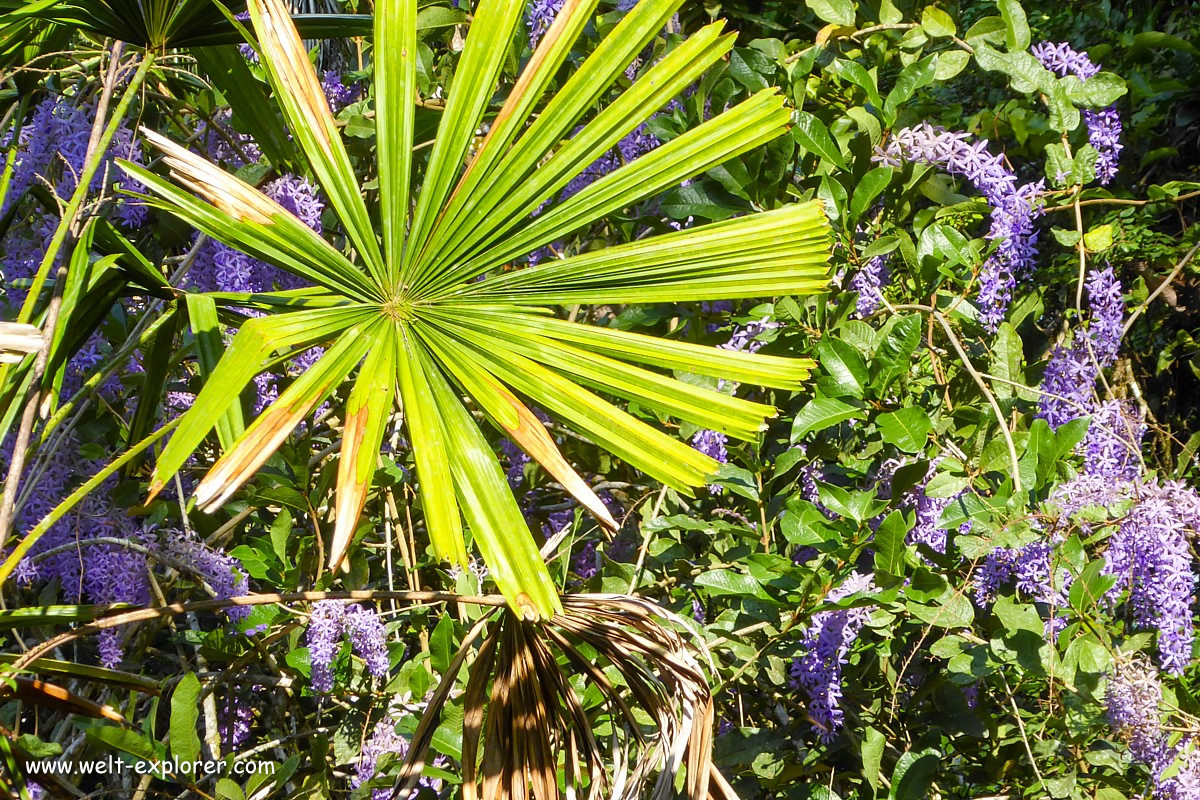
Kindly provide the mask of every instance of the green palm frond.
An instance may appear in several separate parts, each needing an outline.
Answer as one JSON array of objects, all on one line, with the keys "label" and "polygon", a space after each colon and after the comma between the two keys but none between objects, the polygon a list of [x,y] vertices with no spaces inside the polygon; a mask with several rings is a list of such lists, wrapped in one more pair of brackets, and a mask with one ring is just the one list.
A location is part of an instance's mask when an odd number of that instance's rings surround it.
[{"label": "green palm frond", "polygon": [[525,618],[550,618],[562,605],[489,441],[464,403],[466,398],[607,526],[616,525],[584,480],[574,472],[527,404],[532,401],[636,468],[687,494],[717,471],[716,461],[611,403],[606,396],[630,399],[663,415],[753,441],[774,408],[699,388],[667,374],[673,370],[785,389],[797,389],[813,367],[812,361],[735,352],[568,322],[546,308],[567,303],[655,303],[814,293],[824,289],[830,235],[819,203],[798,204],[513,271],[500,269],[519,257],[786,133],[790,115],[776,91],[768,89],[624,166],[563,202],[554,202],[569,182],[728,53],[734,41],[714,23],[680,44],[600,112],[585,118],[683,1],[641,0],[551,97],[547,90],[595,10],[596,0],[568,0],[491,122],[482,143],[476,141],[524,7],[524,0],[482,0],[473,18],[421,187],[412,187],[417,0],[379,0],[375,5],[375,98],[381,228],[378,235],[341,138],[283,0],[250,0],[248,5],[265,67],[287,124],[347,234],[349,258],[250,186],[161,137],[146,134],[164,153],[174,184],[128,162],[121,165],[157,195],[152,202],[215,238],[312,281],[313,290],[219,297],[271,313],[245,323],[158,459],[151,490],[158,492],[216,426],[228,437],[238,394],[258,370],[292,348],[333,341],[324,356],[228,445],[196,492],[202,508],[214,510],[248,480],[300,420],[358,368],[346,409],[330,565],[342,562],[367,496],[391,405],[400,402],[413,450],[427,529],[438,556],[465,564],[464,528],[469,529],[509,604]]}]

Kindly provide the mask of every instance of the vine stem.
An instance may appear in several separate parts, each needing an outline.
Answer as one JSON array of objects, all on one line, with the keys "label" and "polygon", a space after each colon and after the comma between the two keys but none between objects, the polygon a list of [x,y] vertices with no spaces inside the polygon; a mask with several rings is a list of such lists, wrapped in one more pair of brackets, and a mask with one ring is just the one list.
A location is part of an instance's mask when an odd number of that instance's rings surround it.
[{"label": "vine stem", "polygon": [[987,385],[981,373],[974,367],[960,341],[953,331],[948,321],[939,311],[931,309],[932,316],[939,322],[959,357],[963,366],[972,377],[988,401],[995,415],[1009,452],[1015,493],[1019,495],[1023,493],[1023,486],[1019,471],[1019,462],[1014,441],[996,397]]},{"label": "vine stem", "polygon": [[1123,339],[1134,323],[1155,299],[1162,294],[1165,290],[1178,276],[1200,249],[1199,241],[1176,265],[1170,274],[1159,285],[1128,317],[1122,329],[1121,335]]},{"label": "vine stem", "polygon": [[454,602],[493,607],[505,607],[508,601],[501,595],[461,595],[453,592],[417,591],[354,590],[337,592],[315,591],[288,593],[259,593],[224,599],[179,603],[129,610],[119,609],[120,613],[100,617],[92,622],[61,634],[37,645],[12,664],[14,669],[25,669],[35,660],[71,641],[122,625],[192,613],[221,610],[228,608],[329,600],[393,600],[416,603],[441,602]]},{"label": "vine stem", "polygon": [[[19,322],[29,323],[51,267],[69,236],[73,238],[78,232],[82,209],[92,180],[153,61],[153,55],[146,53],[106,127],[101,127],[120,73],[119,60],[124,44],[119,41],[113,44],[110,67],[98,105],[84,166],[77,185],[48,246],[18,318]],[[54,291],[43,325],[43,344],[34,361],[28,397],[25,403],[0,503],[0,551],[4,546],[12,526],[18,487],[34,422],[41,400],[38,385],[45,372],[58,321],[66,279],[67,265],[57,269]],[[8,373],[0,370],[0,377],[6,377]]]}]

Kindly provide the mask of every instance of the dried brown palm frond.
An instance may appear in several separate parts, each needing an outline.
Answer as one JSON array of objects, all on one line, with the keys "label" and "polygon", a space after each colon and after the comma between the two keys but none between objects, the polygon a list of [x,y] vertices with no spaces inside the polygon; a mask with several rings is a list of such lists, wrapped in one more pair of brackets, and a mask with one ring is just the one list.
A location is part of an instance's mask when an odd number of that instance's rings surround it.
[{"label": "dried brown palm frond", "polygon": [[676,615],[644,600],[628,596],[589,594],[563,596],[563,612],[546,621],[528,622],[507,608],[490,611],[469,631],[421,719],[394,786],[393,798],[412,796],[442,711],[464,663],[473,655],[463,699],[463,800],[559,800],[561,782],[566,798],[632,800],[648,788],[651,799],[674,797],[680,773],[684,798],[734,800],[734,791],[711,765],[713,706],[705,669],[708,655],[679,633],[685,625]]}]

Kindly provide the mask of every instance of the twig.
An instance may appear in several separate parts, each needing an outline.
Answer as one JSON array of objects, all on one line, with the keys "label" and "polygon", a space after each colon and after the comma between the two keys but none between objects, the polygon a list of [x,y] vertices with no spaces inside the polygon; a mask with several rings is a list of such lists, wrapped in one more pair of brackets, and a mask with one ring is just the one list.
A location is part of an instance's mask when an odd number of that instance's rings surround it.
[{"label": "twig", "polygon": [[1176,264],[1172,271],[1162,283],[1152,292],[1148,296],[1128,317],[1122,329],[1122,339],[1126,335],[1134,323],[1146,309],[1178,276],[1200,249],[1200,241]]},{"label": "twig", "polygon": [[1010,456],[1014,489],[1018,495],[1023,493],[1023,487],[1019,472],[1019,461],[1012,436],[1006,423],[1002,409],[980,372],[974,367],[961,343],[944,316],[938,311],[930,309],[931,314],[935,317],[943,329],[965,368],[975,381],[991,406],[1006,443]]},{"label": "twig", "polygon": [[1029,743],[1026,730],[1017,705],[1005,675],[1000,670],[999,674],[1004,684],[1006,693],[1014,713],[1021,737],[1023,743],[1032,768],[1039,783],[1044,791],[1048,791],[1033,754]]}]

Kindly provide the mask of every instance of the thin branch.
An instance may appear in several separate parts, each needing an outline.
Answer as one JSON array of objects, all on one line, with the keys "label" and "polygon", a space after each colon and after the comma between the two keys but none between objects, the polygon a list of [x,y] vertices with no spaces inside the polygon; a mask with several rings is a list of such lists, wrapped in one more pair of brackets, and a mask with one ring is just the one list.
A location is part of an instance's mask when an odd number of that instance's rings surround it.
[{"label": "thin branch", "polygon": [[1172,271],[1167,277],[1128,317],[1122,329],[1122,339],[1128,332],[1134,323],[1154,300],[1163,293],[1166,289],[1178,276],[1200,249],[1200,241],[1176,264]]}]

